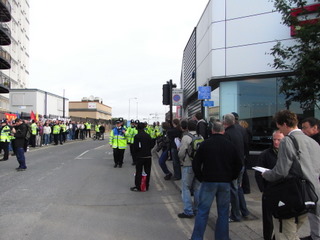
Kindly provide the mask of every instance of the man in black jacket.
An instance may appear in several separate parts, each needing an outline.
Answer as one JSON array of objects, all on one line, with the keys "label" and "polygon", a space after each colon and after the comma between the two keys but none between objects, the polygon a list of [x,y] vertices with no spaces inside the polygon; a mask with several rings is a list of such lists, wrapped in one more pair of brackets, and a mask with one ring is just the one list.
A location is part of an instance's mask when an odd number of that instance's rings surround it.
[{"label": "man in black jacket", "polygon": [[[248,217],[250,213],[247,208],[243,190],[241,187],[242,178],[244,167],[243,167],[237,179],[233,180],[231,183],[231,207],[230,222],[237,222],[241,221],[242,217]],[[242,164],[244,164],[244,160],[245,152],[243,136],[241,135],[240,131],[236,129],[235,124],[235,118],[233,114],[224,114],[223,124],[225,128],[225,136],[235,145],[240,158],[241,158]]]},{"label": "man in black jacket", "polygon": [[221,122],[214,122],[212,128],[212,136],[201,144],[195,155],[192,165],[196,177],[201,183],[199,198],[198,212],[196,216],[195,223],[191,239],[203,239],[204,234],[207,223],[209,211],[215,196],[216,197],[218,217],[216,221],[215,234],[215,239],[229,240],[229,231],[228,222],[230,198],[230,182],[237,178],[242,167],[242,162],[236,149],[233,143],[226,138],[223,134],[225,130]]},{"label": "man in black jacket", "polygon": [[[272,146],[268,149],[264,150],[260,155],[258,161],[258,166],[270,169],[273,169],[276,164],[277,160],[277,156],[281,139],[285,137],[284,136],[279,130],[274,132],[272,136],[273,138],[273,142]],[[273,234],[273,224],[272,215],[271,211],[267,209],[267,205],[266,203],[264,194],[262,194],[262,208],[263,228],[263,232],[264,240],[270,240],[274,239]],[[270,183],[269,183],[262,177],[261,172],[256,171],[255,174],[256,181],[260,191],[263,193]]]},{"label": "man in black jacket", "polygon": [[20,119],[17,119],[15,120],[16,124],[14,128],[15,130],[14,138],[15,136],[15,147],[16,157],[19,164],[19,167],[15,169],[18,171],[23,171],[27,169],[26,163],[25,160],[24,150],[26,138],[27,128],[26,124]]},{"label": "man in black jacket", "polygon": [[134,138],[133,149],[136,159],[136,164],[135,183],[135,187],[131,187],[130,190],[133,191],[142,191],[141,186],[142,172],[144,171],[147,176],[146,177],[146,189],[147,191],[149,187],[151,168],[151,150],[153,147],[153,141],[149,134],[148,134],[144,131],[145,125],[144,123],[139,123],[138,126],[138,134],[136,134]]}]

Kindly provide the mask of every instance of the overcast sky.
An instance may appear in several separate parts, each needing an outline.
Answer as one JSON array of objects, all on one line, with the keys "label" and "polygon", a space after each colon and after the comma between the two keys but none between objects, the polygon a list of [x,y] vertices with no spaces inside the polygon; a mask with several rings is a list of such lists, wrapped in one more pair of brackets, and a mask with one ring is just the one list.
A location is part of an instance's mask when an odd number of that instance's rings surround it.
[{"label": "overcast sky", "polygon": [[130,118],[150,118],[156,114],[160,117],[160,121],[164,120],[164,113],[170,108],[162,105],[162,85],[171,79],[179,85],[180,79],[183,51],[194,28],[197,24],[209,0],[163,0],[159,1],[151,0],[124,0],[120,1],[114,0],[30,0],[30,69],[29,88],[35,88],[62,96],[65,89],[65,97],[72,101],[79,101],[84,97],[94,96],[102,98],[103,103],[111,107],[113,117],[129,118],[129,101],[130,103]]}]

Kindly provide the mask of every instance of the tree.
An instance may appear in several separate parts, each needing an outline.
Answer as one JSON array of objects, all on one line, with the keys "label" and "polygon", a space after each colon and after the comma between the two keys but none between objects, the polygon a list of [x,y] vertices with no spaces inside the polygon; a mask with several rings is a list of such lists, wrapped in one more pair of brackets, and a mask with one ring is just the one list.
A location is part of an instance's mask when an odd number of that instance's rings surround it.
[{"label": "tree", "polygon": [[[280,92],[285,94],[287,108],[294,101],[299,102],[302,109],[307,110],[311,110],[315,107],[320,108],[318,102],[320,95],[320,23],[317,19],[313,20],[306,21],[311,11],[309,7],[307,7],[307,1],[303,0],[270,0],[274,2],[274,6],[282,15],[282,22],[289,27],[294,27],[295,36],[294,37],[295,40],[294,45],[286,46],[283,43],[279,42],[271,49],[271,53],[274,57],[274,62],[270,65],[275,68],[287,71],[289,74],[281,79],[280,88]],[[317,15],[317,18],[319,17],[319,8],[317,8],[315,14],[313,11],[312,13]],[[291,14],[298,9],[300,9],[298,14]],[[315,2],[320,2],[320,0],[315,0]]]}]

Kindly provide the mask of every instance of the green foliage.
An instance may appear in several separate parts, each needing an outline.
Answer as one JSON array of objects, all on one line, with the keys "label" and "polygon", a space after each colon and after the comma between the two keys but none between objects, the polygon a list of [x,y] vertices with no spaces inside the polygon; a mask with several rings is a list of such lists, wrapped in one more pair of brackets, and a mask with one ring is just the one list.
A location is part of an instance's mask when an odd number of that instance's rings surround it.
[{"label": "green foliage", "polygon": [[318,107],[317,102],[320,96],[320,22],[313,24],[305,24],[301,26],[298,25],[298,19],[290,14],[292,8],[300,8],[306,6],[306,0],[272,0],[277,11],[281,13],[283,24],[289,27],[294,26],[296,27],[296,32],[294,45],[286,46],[279,42],[271,49],[271,53],[274,57],[274,61],[272,65],[273,68],[289,71],[290,75],[282,78],[280,88],[280,92],[285,94],[287,107],[294,101],[299,102],[302,108],[306,110]]}]

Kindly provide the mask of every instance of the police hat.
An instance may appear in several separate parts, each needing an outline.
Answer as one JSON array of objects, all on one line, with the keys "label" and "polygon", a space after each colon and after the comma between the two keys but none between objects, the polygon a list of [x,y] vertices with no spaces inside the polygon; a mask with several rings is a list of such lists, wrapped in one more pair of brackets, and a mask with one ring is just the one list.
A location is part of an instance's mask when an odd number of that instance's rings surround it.
[{"label": "police hat", "polygon": [[135,120],[134,122],[135,124],[139,124],[141,122],[139,120]]},{"label": "police hat", "polygon": [[123,122],[123,118],[120,118],[116,121]]},{"label": "police hat", "polygon": [[7,120],[6,119],[2,119],[1,122],[2,123],[7,123]]},{"label": "police hat", "polygon": [[136,121],[133,119],[131,119],[130,122],[133,123]]}]

